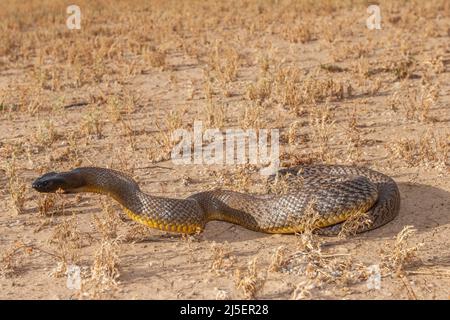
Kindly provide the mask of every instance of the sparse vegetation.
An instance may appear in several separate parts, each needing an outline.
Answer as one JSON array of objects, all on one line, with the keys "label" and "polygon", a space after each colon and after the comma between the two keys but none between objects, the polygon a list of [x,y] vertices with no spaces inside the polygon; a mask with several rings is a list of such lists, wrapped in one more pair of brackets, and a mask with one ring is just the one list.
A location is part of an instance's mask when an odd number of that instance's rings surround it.
[{"label": "sparse vegetation", "polygon": [[6,172],[7,177],[8,175],[8,181],[7,181],[10,200],[12,211],[13,209],[13,214],[17,215],[22,213],[24,208],[25,202],[25,193],[26,187],[19,175],[17,171],[17,167],[16,167],[14,155],[13,154],[13,158],[11,162],[7,163]]},{"label": "sparse vegetation", "polygon": [[405,138],[400,139],[387,147],[393,158],[402,160],[409,166],[413,166],[422,165],[426,167],[434,167],[449,168],[450,164],[450,147],[449,140],[450,134],[440,136],[436,136],[434,132],[428,131],[417,139]]},{"label": "sparse vegetation", "polygon": [[236,285],[237,289],[241,290],[242,294],[245,299],[252,299],[256,298],[258,294],[262,289],[264,285],[265,281],[265,277],[258,272],[257,263],[258,260],[256,256],[255,258],[248,262],[247,269],[243,271],[237,268],[235,273],[236,281]]},{"label": "sparse vegetation", "polygon": [[[382,30],[368,30],[365,25],[367,1],[225,1],[213,0],[197,1],[119,0],[110,5],[97,1],[77,0],[82,12],[82,30],[69,30],[65,27],[67,2],[46,0],[5,1],[0,12],[0,214],[0,298],[18,298],[26,290],[31,298],[96,299],[123,298],[214,298],[219,299],[290,298],[294,299],[339,298],[448,298],[449,270],[442,270],[448,236],[450,155],[449,68],[450,58],[448,44],[450,8],[446,0],[418,1],[380,1]],[[173,166],[169,154],[177,142],[172,136],[177,129],[192,130],[195,119],[203,121],[203,129],[280,129],[282,166],[312,163],[333,163],[363,165],[391,174],[400,184],[402,199],[401,217],[368,237],[354,237],[355,230],[368,219],[363,211],[345,222],[338,238],[323,238],[314,234],[318,219],[312,210],[306,217],[306,229],[296,236],[262,236],[225,223],[215,222],[196,237],[178,237],[131,222],[111,200],[94,195],[36,194],[29,185],[41,173],[91,165],[115,168],[132,174],[146,191],[160,196],[179,197],[217,187],[236,191],[285,194],[289,174],[268,185],[258,173],[259,165],[220,166]],[[73,264],[81,268],[82,288],[75,292],[65,287],[67,268]],[[367,292],[366,280],[370,277],[369,264],[380,265],[383,290]],[[37,283],[50,289],[31,291],[28,286]],[[407,224],[414,224],[419,232],[407,226],[393,239],[393,234]],[[430,250],[421,250],[420,238]]]},{"label": "sparse vegetation", "polygon": [[32,249],[28,247],[18,240],[17,242],[10,247],[4,251],[0,257],[0,279],[6,277],[13,277],[14,275],[18,275],[19,270],[24,264],[23,260],[25,255],[31,253]]},{"label": "sparse vegetation", "polygon": [[119,256],[120,251],[119,248],[119,239],[103,239],[99,245],[99,247],[95,254],[94,261],[90,269],[90,275],[82,283],[80,292],[80,298],[97,299],[101,299],[112,298],[118,289],[119,284],[118,279],[120,275],[119,266],[120,259]]},{"label": "sparse vegetation", "polygon": [[382,258],[382,266],[386,269],[399,275],[410,264],[418,261],[418,249],[424,245],[424,243],[417,243],[414,245],[410,245],[408,240],[416,233],[416,229],[412,226],[405,226],[398,234],[395,239],[395,244],[390,246],[388,245],[383,249],[381,250]]},{"label": "sparse vegetation", "polygon": [[52,276],[61,277],[65,275],[69,264],[77,264],[80,260],[80,250],[83,245],[83,239],[77,227],[76,217],[74,216],[62,222],[55,227],[49,241],[56,249],[58,259],[56,268],[51,272]]},{"label": "sparse vegetation", "polygon": [[234,264],[235,258],[231,253],[231,249],[228,243],[226,242],[222,245],[214,243],[211,248],[212,250],[212,262],[210,267],[210,271],[218,274],[222,273],[228,269]]}]

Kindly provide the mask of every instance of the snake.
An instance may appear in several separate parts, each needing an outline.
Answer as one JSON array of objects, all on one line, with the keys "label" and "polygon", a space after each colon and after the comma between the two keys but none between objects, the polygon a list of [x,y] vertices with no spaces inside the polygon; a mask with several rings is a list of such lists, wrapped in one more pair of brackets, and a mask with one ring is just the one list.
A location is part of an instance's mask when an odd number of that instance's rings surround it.
[{"label": "snake", "polygon": [[354,233],[360,233],[380,227],[394,219],[398,214],[400,207],[400,194],[397,184],[391,177],[367,167],[339,165],[311,164],[279,169],[276,173],[269,177],[267,181],[276,182],[283,181],[285,187],[282,192],[246,193],[222,189],[215,189],[198,192],[184,198],[173,198],[151,195],[141,190],[138,184],[130,175],[113,169],[97,167],[79,167],[69,171],[57,172],[49,172],[36,179],[32,184],[32,188],[41,193],[74,193],[87,192],[108,195],[117,201],[131,219],[149,227],[165,231],[192,234],[203,231],[207,222],[214,220],[229,222],[257,232],[290,234],[305,232],[307,225],[307,216],[314,212],[314,232],[323,235],[337,235],[342,231],[344,223],[360,212],[368,219],[368,223],[358,224]]}]

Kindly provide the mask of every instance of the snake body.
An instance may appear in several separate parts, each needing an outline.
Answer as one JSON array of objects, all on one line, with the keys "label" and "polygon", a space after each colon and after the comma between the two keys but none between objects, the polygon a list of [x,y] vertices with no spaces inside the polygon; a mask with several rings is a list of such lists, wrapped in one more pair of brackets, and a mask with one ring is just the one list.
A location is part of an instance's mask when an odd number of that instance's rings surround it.
[{"label": "snake body", "polygon": [[219,220],[235,223],[251,230],[270,233],[290,233],[301,232],[305,227],[304,219],[311,207],[317,214],[316,227],[319,234],[334,235],[339,233],[343,224],[353,213],[366,212],[371,223],[358,226],[356,232],[362,232],[379,227],[395,218],[400,209],[400,196],[398,188],[393,179],[379,172],[362,167],[333,165],[310,165],[283,169],[269,179],[284,177],[287,185],[286,192],[279,194],[252,194],[223,190],[211,190],[194,194],[184,199],[178,199],[154,196],[143,192],[131,177],[121,172],[110,169],[94,167],[84,167],[61,173],[48,173],[37,179],[32,187],[41,192],[55,192],[60,189],[67,193],[84,192],[91,192],[109,195],[119,202],[124,208],[126,213],[134,220],[150,227],[172,232],[191,233],[202,231],[208,221]]}]

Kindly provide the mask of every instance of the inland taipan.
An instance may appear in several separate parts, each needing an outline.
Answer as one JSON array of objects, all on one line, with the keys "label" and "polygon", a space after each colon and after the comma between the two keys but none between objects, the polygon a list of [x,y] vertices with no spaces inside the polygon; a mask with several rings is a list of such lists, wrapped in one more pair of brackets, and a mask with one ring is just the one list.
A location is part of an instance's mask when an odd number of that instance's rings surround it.
[{"label": "inland taipan", "polygon": [[305,217],[312,207],[316,215],[315,224],[317,234],[334,235],[339,233],[344,222],[355,214],[364,212],[371,222],[358,225],[356,232],[363,232],[382,226],[396,217],[400,207],[400,196],[398,188],[393,179],[379,172],[362,167],[335,165],[308,165],[282,169],[268,179],[284,177],[287,184],[286,193],[252,194],[218,189],[196,193],[184,199],[166,198],[145,193],[131,177],[121,172],[110,169],[94,167],[80,167],[67,172],[49,172],[35,180],[32,185],[35,190],[46,193],[60,191],[64,193],[92,192],[108,195],[117,200],[132,219],[149,227],[169,231],[184,233],[194,233],[202,231],[208,221],[219,220],[235,223],[251,230],[269,233],[289,233],[302,232],[305,227]]}]

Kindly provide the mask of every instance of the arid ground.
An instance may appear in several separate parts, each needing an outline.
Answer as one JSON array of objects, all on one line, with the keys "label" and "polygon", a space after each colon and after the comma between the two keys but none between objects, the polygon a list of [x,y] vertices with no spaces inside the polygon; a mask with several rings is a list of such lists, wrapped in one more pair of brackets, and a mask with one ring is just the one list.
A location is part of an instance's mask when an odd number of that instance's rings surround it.
[{"label": "arid ground", "polygon": [[[0,299],[236,299],[450,299],[450,2],[445,0],[418,1],[379,1],[381,29],[370,29],[366,26],[368,1],[301,0],[191,1],[162,0],[158,1],[76,1],[81,11],[81,30],[66,27],[68,1],[12,1],[1,4],[0,18]],[[31,188],[31,182],[46,171],[62,171],[81,166],[102,166],[129,172],[147,193],[169,197],[185,197],[198,191],[219,188],[262,193],[268,188],[258,171],[261,165],[174,165],[169,154],[177,142],[170,138],[175,129],[191,130],[195,120],[203,122],[203,128],[279,129],[280,133],[280,159],[283,167],[306,163],[352,164],[366,166],[391,175],[399,185],[402,204],[398,218],[377,230],[357,235],[344,234],[339,237],[320,237],[310,233],[299,235],[272,235],[254,232],[226,222],[210,221],[202,234],[187,236],[149,229],[130,220],[113,200],[97,194],[39,194]],[[80,283],[72,280],[73,270],[80,270]]]}]

